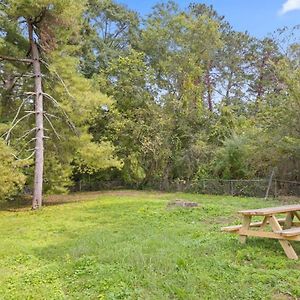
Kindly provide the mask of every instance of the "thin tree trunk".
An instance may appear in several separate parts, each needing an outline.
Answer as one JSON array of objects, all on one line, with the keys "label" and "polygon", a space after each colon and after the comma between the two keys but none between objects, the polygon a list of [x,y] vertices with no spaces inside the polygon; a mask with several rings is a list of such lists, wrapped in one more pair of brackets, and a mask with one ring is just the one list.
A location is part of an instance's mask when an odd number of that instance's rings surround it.
[{"label": "thin tree trunk", "polygon": [[263,57],[262,63],[259,70],[260,72],[260,74],[258,80],[257,94],[255,103],[256,107],[257,109],[259,104],[259,103],[263,94],[263,85],[264,75],[263,73],[265,65],[265,57]]},{"label": "thin tree trunk", "polygon": [[225,97],[225,103],[226,105],[230,105],[229,100],[230,91],[232,86],[232,79],[233,73],[231,70],[227,85]]},{"label": "thin tree trunk", "polygon": [[43,174],[44,158],[44,149],[43,140],[44,136],[43,119],[43,98],[42,81],[40,60],[39,55],[39,51],[36,43],[33,37],[33,25],[28,21],[29,40],[30,38],[31,54],[33,67],[34,77],[35,99],[35,122],[36,126],[35,145],[35,158],[34,181],[34,191],[32,205],[32,209],[39,209],[42,205]]},{"label": "thin tree trunk", "polygon": [[267,63],[270,57],[270,52],[267,50],[265,50],[263,54],[262,60],[261,64],[259,68],[259,72],[260,72],[258,80],[257,94],[255,103],[256,111],[258,111],[259,107],[259,103],[261,102],[264,91],[264,69],[267,65]]},{"label": "thin tree trunk", "polygon": [[207,95],[208,107],[211,112],[212,112],[213,108],[212,99],[212,85],[211,81],[210,74],[211,63],[209,63],[207,70],[207,72],[205,76],[205,81],[207,88]]}]

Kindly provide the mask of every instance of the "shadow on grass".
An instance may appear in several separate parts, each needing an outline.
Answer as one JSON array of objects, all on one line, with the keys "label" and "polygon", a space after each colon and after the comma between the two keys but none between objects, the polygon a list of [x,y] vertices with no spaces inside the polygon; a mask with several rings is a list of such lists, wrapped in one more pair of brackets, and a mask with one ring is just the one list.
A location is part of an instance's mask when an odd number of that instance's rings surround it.
[{"label": "shadow on grass", "polygon": [[[30,196],[26,196],[4,202],[0,202],[0,211],[7,211],[14,212],[27,211],[32,209],[32,199]],[[43,202],[44,207],[56,205],[60,205],[69,203],[73,203],[81,201],[83,201],[83,199],[78,200],[63,199],[59,200],[46,200],[46,198]],[[84,200],[95,200],[91,198],[87,199]]]},{"label": "shadow on grass", "polygon": [[[129,190],[113,190],[111,191],[102,191],[80,192],[72,193],[68,194],[52,195],[48,195],[44,197],[43,202],[43,206],[47,206],[60,205],[68,203],[74,203],[84,201],[90,201],[95,200],[101,196],[138,196],[142,195],[145,196],[145,191]],[[31,204],[32,196],[27,195],[25,196],[21,196],[13,200],[2,202],[0,202],[0,211],[13,211],[11,212],[26,210],[31,210]],[[157,195],[168,194],[163,192],[157,191],[151,191],[147,193]]]},{"label": "shadow on grass", "polygon": [[31,197],[29,196],[21,196],[13,200],[9,200],[4,202],[0,202],[0,211],[10,211],[14,212],[22,210],[27,210],[31,209]]},{"label": "shadow on grass", "polygon": [[[263,249],[263,248],[274,251],[278,251],[278,250],[282,251],[282,252],[284,256],[284,252],[278,240],[275,239],[263,238],[248,237],[247,240],[246,244],[243,246],[246,248],[250,246],[250,247]],[[300,256],[300,243],[299,242],[291,241],[291,243],[296,252],[298,252]]]}]

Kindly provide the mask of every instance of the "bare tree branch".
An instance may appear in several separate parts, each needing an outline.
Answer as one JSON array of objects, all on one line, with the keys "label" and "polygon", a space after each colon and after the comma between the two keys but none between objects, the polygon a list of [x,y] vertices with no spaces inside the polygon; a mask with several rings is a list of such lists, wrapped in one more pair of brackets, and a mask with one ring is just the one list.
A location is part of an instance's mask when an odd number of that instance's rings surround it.
[{"label": "bare tree branch", "polygon": [[43,95],[44,95],[49,99],[56,105],[54,106],[60,107],[60,104],[59,103],[55,98],[50,95],[46,93],[43,93]]},{"label": "bare tree branch", "polygon": [[[56,70],[52,69],[54,70],[52,70],[54,73],[58,78],[65,89],[70,98],[73,98],[71,99],[76,100],[76,98],[71,94],[64,81],[61,77]],[[46,62],[43,60],[41,60],[41,64],[42,62],[47,68],[51,73],[50,66],[47,62]]]},{"label": "bare tree branch", "polygon": [[17,58],[9,56],[0,55],[0,59],[2,60],[15,61],[26,63],[31,63],[34,61],[31,59]]},{"label": "bare tree branch", "polygon": [[45,112],[43,113],[46,115],[57,119],[61,119],[61,118],[55,115]]},{"label": "bare tree branch", "polygon": [[61,139],[59,135],[55,129],[51,121],[47,116],[48,115],[44,115],[46,120],[47,120],[56,136],[60,141]]},{"label": "bare tree branch", "polygon": [[43,93],[43,95],[44,95],[49,99],[58,107],[59,107],[63,114],[66,119],[66,121],[69,126],[76,135],[78,135],[78,131],[77,131],[75,126],[68,116],[67,114],[55,98],[50,95],[46,93]]},{"label": "bare tree branch", "polygon": [[12,125],[12,127],[6,132],[0,137],[2,137],[6,135],[5,141],[7,142],[9,140],[10,134],[14,127],[20,122],[27,117],[33,114],[34,113],[29,113],[25,115],[16,121],[14,125]]},{"label": "bare tree branch", "polygon": [[[33,138],[31,139],[24,144],[21,149],[17,154],[18,155],[22,153],[26,147],[27,145],[36,140],[36,138]],[[31,149],[27,150],[25,151],[28,151],[33,150]]]},{"label": "bare tree branch", "polygon": [[20,105],[14,118],[12,122],[12,126],[13,125],[18,117],[22,107],[28,98],[32,97],[30,96],[28,97],[22,101],[21,105]]},{"label": "bare tree branch", "polygon": [[18,142],[20,140],[27,137],[28,135],[36,130],[36,127],[33,128],[25,132],[22,136],[17,139]]},{"label": "bare tree branch", "polygon": [[16,159],[19,161],[22,160],[28,160],[33,157],[35,153],[35,149],[33,149],[33,151],[28,157],[24,158],[20,158],[13,154],[12,154],[15,158]]}]

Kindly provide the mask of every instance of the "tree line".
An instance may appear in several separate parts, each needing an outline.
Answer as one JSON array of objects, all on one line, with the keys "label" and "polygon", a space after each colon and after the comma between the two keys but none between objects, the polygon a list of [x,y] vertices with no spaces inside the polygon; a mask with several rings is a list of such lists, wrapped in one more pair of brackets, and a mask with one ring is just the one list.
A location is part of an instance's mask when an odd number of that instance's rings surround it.
[{"label": "tree line", "polygon": [[95,181],[119,180],[125,184],[138,187],[154,187],[158,182],[165,188],[175,180],[195,181],[205,178],[241,179],[266,177],[275,169],[278,178],[300,181],[300,68],[299,28],[283,28],[263,39],[258,39],[245,32],[238,32],[210,6],[192,3],[184,10],[174,2],[158,3],[147,16],[143,17],[117,2],[104,0],[0,0],[0,7],[0,102],[0,199],[8,199],[15,196],[25,185],[34,188],[33,209],[42,205],[42,193],[64,193],[77,181],[91,178]]}]

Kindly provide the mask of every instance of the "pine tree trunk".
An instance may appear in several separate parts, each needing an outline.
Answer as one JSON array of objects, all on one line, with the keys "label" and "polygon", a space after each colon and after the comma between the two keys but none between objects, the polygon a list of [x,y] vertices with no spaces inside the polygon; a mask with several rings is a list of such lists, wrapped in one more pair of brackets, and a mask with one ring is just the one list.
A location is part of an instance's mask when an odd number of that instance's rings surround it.
[{"label": "pine tree trunk", "polygon": [[34,191],[32,205],[32,209],[36,209],[41,208],[42,204],[43,175],[44,159],[44,149],[43,140],[44,136],[43,119],[43,100],[42,81],[40,60],[39,55],[39,51],[36,43],[33,37],[33,28],[32,23],[28,22],[29,37],[30,41],[31,51],[31,56],[33,60],[34,85],[35,93],[35,123],[36,127],[35,144],[35,158],[34,181]]}]

